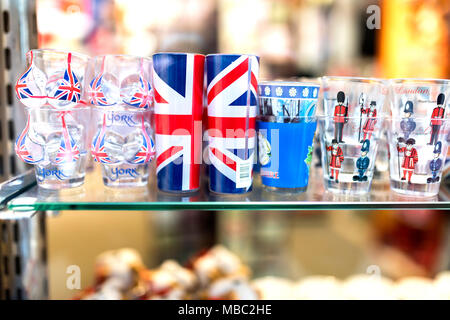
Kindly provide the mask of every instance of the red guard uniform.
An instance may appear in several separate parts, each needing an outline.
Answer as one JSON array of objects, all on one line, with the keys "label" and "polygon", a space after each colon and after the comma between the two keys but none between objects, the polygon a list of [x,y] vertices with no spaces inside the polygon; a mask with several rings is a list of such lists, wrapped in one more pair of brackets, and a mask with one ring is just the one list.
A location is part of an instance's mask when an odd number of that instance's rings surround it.
[{"label": "red guard uniform", "polygon": [[435,107],[433,110],[431,118],[431,125],[442,125],[442,119],[444,115],[444,108],[440,107]]},{"label": "red guard uniform", "polygon": [[406,179],[406,175],[408,174],[408,182],[411,182],[411,178],[415,168],[415,164],[418,162],[418,158],[417,149],[413,148],[409,150],[405,147],[399,147],[398,150],[400,152],[404,152],[404,159],[402,164],[403,172],[403,179]]},{"label": "red guard uniform", "polygon": [[337,104],[335,107],[334,114],[334,122],[337,123],[345,123],[346,106]]},{"label": "red guard uniform", "polygon": [[436,144],[438,140],[438,136],[442,123],[442,119],[444,116],[444,108],[439,106],[438,106],[433,109],[433,111],[431,117],[431,124],[430,122],[431,128],[431,136],[429,144]]},{"label": "red guard uniform", "polygon": [[331,151],[331,159],[330,164],[331,172],[331,176],[332,180],[335,176],[337,182],[338,178],[339,172],[341,165],[344,160],[344,158],[342,150],[340,147],[334,148],[332,146],[328,146],[330,147],[327,147],[327,151]]},{"label": "red guard uniform", "polygon": [[370,140],[376,124],[377,122],[377,113],[376,109],[371,110],[370,106],[369,108],[363,109],[362,112],[363,114],[367,114],[367,118],[364,125],[363,130],[364,134],[363,138],[363,142],[367,138]]},{"label": "red guard uniform", "polygon": [[343,132],[344,126],[346,122],[346,113],[347,109],[346,106],[339,104],[335,106],[334,115],[335,135],[335,139],[339,141],[337,142],[342,142]]}]

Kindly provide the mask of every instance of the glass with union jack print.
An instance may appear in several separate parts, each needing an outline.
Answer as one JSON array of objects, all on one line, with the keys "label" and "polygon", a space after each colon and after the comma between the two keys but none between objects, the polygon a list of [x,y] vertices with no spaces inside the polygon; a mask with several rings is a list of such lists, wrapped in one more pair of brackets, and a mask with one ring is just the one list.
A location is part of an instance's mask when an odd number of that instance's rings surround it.
[{"label": "glass with union jack print", "polygon": [[153,56],[153,78],[155,105],[155,131],[157,159],[156,158],[158,188],[163,191],[173,193],[188,193],[197,191],[200,186],[200,166],[202,162],[202,122],[203,100],[204,66],[205,57],[201,54],[181,53],[158,53]]},{"label": "glass with union jack print", "polygon": [[16,140],[15,149],[17,156],[25,162],[35,166],[37,179],[39,186],[50,189],[57,189],[81,186],[84,180],[88,137],[88,122],[90,115],[90,110],[82,98],[82,87],[88,57],[77,53],[54,50],[40,49],[27,52],[28,67],[16,82],[15,89],[17,97],[26,108],[27,116],[27,121],[24,129]]},{"label": "glass with union jack print", "polygon": [[215,54],[206,56],[207,82],[208,124],[208,137],[209,141],[208,152],[209,159],[211,163],[209,167],[210,191],[221,194],[239,194],[251,191],[252,186],[253,168],[255,157],[256,136],[255,127],[256,118],[259,64],[259,57],[252,55],[237,55]]},{"label": "glass with union jack print", "polygon": [[92,58],[89,63],[86,73],[85,85],[86,89],[86,99],[93,108],[95,125],[91,145],[91,154],[94,160],[101,165],[103,181],[106,186],[113,187],[137,187],[144,186],[148,183],[149,171],[149,164],[155,156],[155,150],[150,123],[150,108],[153,104],[151,81],[151,59],[126,55],[105,55]]}]

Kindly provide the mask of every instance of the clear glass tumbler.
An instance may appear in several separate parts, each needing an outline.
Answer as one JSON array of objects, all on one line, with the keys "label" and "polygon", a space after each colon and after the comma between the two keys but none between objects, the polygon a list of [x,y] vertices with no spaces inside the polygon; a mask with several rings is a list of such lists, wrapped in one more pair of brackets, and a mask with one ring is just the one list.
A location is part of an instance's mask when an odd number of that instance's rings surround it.
[{"label": "clear glass tumbler", "polygon": [[15,145],[16,155],[25,162],[35,166],[36,176],[39,186],[48,189],[58,189],[81,186],[84,181],[88,140],[88,130],[90,115],[90,109],[82,100],[83,81],[88,57],[80,54],[62,51],[42,49],[43,50],[32,50],[27,53],[28,68],[20,77],[16,83],[15,89],[18,99],[25,105],[28,116],[26,126],[17,139]]},{"label": "clear glass tumbler", "polygon": [[321,143],[324,182],[327,190],[334,192],[352,194],[363,194],[370,191],[374,171],[374,167],[379,141],[381,135],[385,113],[384,106],[387,94],[387,90],[382,80],[370,78],[324,77],[322,81],[323,98],[320,112],[322,116],[318,116],[319,136]]},{"label": "clear glass tumbler", "polygon": [[101,164],[104,184],[109,187],[139,187],[144,186],[148,183],[149,171],[149,163],[155,158],[155,150],[150,123],[150,108],[153,104],[151,83],[151,59],[124,55],[106,55],[92,58],[89,63],[86,74],[86,98],[94,108],[95,129],[91,145],[91,153],[94,161]]},{"label": "clear glass tumbler", "polygon": [[414,196],[434,196],[438,194],[448,147],[448,123],[447,110],[449,106],[450,80],[424,79],[392,79],[390,83],[391,107],[391,117],[387,122],[387,130],[389,146],[390,181],[392,189],[399,193]]}]

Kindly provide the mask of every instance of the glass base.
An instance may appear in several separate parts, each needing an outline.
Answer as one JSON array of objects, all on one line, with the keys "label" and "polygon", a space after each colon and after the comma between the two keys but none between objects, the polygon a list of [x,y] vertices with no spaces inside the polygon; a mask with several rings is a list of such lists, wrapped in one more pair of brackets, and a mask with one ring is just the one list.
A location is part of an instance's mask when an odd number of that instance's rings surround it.
[{"label": "glass base", "polygon": [[305,192],[307,190],[307,186],[303,187],[295,188],[284,188],[269,186],[262,184],[263,188],[270,192],[276,193],[289,194],[296,194]]},{"label": "glass base", "polygon": [[69,188],[75,188],[83,185],[85,176],[85,171],[84,166],[85,160],[85,156],[82,156],[79,161],[72,163],[65,163],[58,165],[54,165],[50,163],[43,165],[37,165],[34,167],[35,171],[36,180],[39,187],[46,189],[53,190],[59,190]]},{"label": "glass base", "polygon": [[115,188],[135,188],[144,187],[148,184],[148,180],[134,181],[113,181],[106,179],[108,178],[103,178],[103,182],[106,187]]},{"label": "glass base", "polygon": [[240,196],[245,195],[251,192],[252,190],[252,188],[250,188],[247,190],[243,192],[235,193],[224,193],[215,191],[210,188],[209,189],[210,193],[214,194],[218,196],[229,196],[233,197],[236,196]]},{"label": "glass base", "polygon": [[198,192],[200,188],[195,188],[197,189],[183,190],[169,190],[157,189],[160,191],[164,193],[166,193],[172,195],[186,194],[190,194]]},{"label": "glass base", "polygon": [[371,178],[366,181],[347,181],[344,179],[339,179],[339,183],[334,179],[325,178],[324,183],[326,190],[335,193],[343,194],[360,195],[366,194],[370,191],[371,185]]},{"label": "glass base", "polygon": [[434,197],[439,193],[439,189],[440,183],[429,183],[425,184],[421,183],[413,183],[415,182],[410,183],[406,180],[404,181],[400,180],[392,180],[391,178],[390,184],[392,190],[400,194],[415,197],[415,196],[424,197]]},{"label": "glass base", "polygon": [[149,175],[148,170],[148,164],[136,165],[123,164],[119,164],[111,165],[103,164],[102,167],[103,182],[106,187],[117,188],[127,188],[142,187],[148,185],[148,179]]},{"label": "glass base", "polygon": [[74,178],[61,180],[56,180],[46,179],[43,181],[39,181],[38,179],[38,186],[41,188],[52,190],[57,190],[69,188],[74,188],[82,186],[84,183],[84,175],[79,177]]}]

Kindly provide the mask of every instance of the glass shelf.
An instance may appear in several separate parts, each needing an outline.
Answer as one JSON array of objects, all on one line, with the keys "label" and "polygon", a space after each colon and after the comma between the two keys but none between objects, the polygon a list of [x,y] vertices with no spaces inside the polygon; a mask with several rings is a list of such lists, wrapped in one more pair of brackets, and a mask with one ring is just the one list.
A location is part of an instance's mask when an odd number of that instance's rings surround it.
[{"label": "glass shelf", "polygon": [[403,209],[450,209],[448,191],[442,189],[439,197],[429,198],[413,198],[400,195],[390,190],[387,176],[378,177],[374,180],[371,193],[366,196],[353,197],[325,192],[322,181],[321,170],[317,169],[311,171],[310,184],[306,192],[297,194],[282,194],[261,186],[259,175],[255,175],[253,191],[244,195],[217,195],[208,191],[206,178],[200,191],[194,194],[174,195],[158,191],[154,180],[145,188],[112,189],[103,186],[100,171],[96,170],[87,173],[86,180],[83,187],[54,191],[45,190],[37,187],[35,183],[8,202],[8,207],[14,211],[47,210],[130,210],[144,211],[163,210],[249,210],[253,211],[268,210],[360,210]]}]

